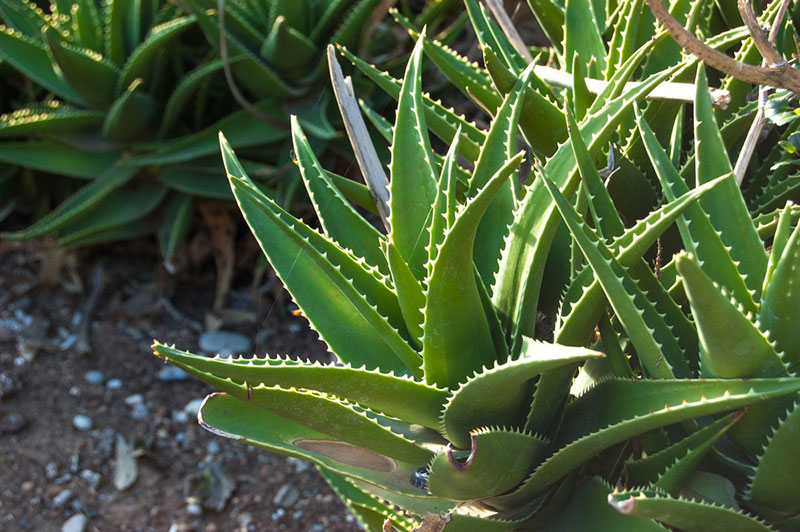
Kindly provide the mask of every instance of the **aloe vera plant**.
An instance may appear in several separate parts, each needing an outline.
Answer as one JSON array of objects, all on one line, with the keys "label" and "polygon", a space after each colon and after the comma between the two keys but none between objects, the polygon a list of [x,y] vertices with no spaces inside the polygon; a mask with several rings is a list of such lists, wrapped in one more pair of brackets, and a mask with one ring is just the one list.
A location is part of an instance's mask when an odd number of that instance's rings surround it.
[{"label": "aloe vera plant", "polygon": [[[796,508],[764,491],[797,438],[794,420],[786,414],[800,391],[800,378],[762,324],[769,314],[776,332],[786,328],[787,295],[778,288],[789,280],[798,239],[793,209],[760,234],[733,180],[726,148],[716,127],[702,68],[695,86],[696,186],[689,186],[660,148],[643,111],[633,120],[634,106],[666,79],[698,65],[691,57],[650,74],[640,85],[625,86],[660,39],[648,41],[621,58],[597,98],[580,104],[577,88],[564,95],[547,86],[500,35],[475,3],[467,1],[488,62],[504,56],[494,76],[465,64],[420,32],[402,82],[344,53],[398,102],[393,128],[365,108],[374,125],[392,141],[388,190],[382,190],[383,169],[369,164],[370,148],[356,128],[348,129],[388,232],[380,232],[353,208],[315,156],[299,120],[292,120],[294,155],[323,229],[320,233],[292,216],[255,186],[223,135],[222,154],[234,198],[268,259],[309,322],[342,364],[314,364],[280,357],[223,359],[200,357],[157,342],[154,353],[221,390],[207,397],[198,417],[203,426],[219,435],[313,462],[368,530],[666,530],[661,523],[689,530],[704,530],[711,521],[734,530],[770,530],[766,524],[738,510],[741,504],[789,530]],[[638,222],[624,222],[596,167],[596,157],[613,141],[636,136],[662,185],[664,201]],[[483,98],[493,117],[489,130],[482,130],[423,94],[420,79],[423,52],[462,80],[461,89]],[[643,257],[676,221],[687,251],[655,273]],[[553,308],[547,293],[562,291],[553,344],[536,340],[537,310]],[[519,170],[524,156],[516,150],[518,126],[533,152],[544,159],[529,177]],[[431,150],[429,130],[451,145],[444,156]],[[553,276],[546,263],[566,264],[568,276]],[[775,236],[770,259],[759,235]],[[789,472],[781,480],[787,488],[800,477]],[[742,352],[730,361],[727,351],[733,342]],[[358,124],[351,105],[344,118]],[[688,298],[693,322],[681,306]],[[614,486],[638,489],[612,493]]]}]

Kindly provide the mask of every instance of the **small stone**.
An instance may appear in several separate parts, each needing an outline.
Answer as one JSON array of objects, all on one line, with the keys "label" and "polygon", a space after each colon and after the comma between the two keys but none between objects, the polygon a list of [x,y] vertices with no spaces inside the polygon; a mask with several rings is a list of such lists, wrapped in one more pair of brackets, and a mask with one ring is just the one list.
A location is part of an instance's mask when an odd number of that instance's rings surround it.
[{"label": "small stone", "polygon": [[119,379],[114,378],[107,381],[106,384],[107,389],[114,390],[118,389],[122,387],[122,381]]},{"label": "small stone", "polygon": [[68,391],[69,395],[70,395],[74,397],[78,397],[80,396],[81,392],[80,388],[76,386],[72,386]]},{"label": "small stone", "polygon": [[188,422],[189,415],[186,411],[178,410],[174,410],[172,413],[172,418],[173,422],[182,424]]},{"label": "small stone", "polygon": [[224,358],[228,357],[233,354],[241,354],[245,353],[249,350],[251,342],[249,338],[243,335],[237,333],[225,331],[206,331],[201,337],[199,341],[200,350],[213,355],[218,355]]},{"label": "small stone", "polygon": [[283,508],[278,508],[276,511],[271,514],[271,517],[273,521],[277,521],[278,520],[284,516],[286,512]]},{"label": "small stone", "polygon": [[185,380],[189,377],[188,373],[181,369],[175,366],[165,366],[157,373],[157,378],[162,381],[178,381]]},{"label": "small stone", "polygon": [[93,422],[92,419],[85,415],[78,414],[73,419],[73,425],[77,430],[84,431],[90,430],[93,426]]},{"label": "small stone", "polygon": [[83,532],[85,529],[88,522],[88,518],[84,515],[79,513],[72,516],[62,525],[61,532]]},{"label": "small stone", "polygon": [[140,394],[136,393],[125,398],[125,404],[129,406],[134,406],[138,404],[144,404],[144,397]]},{"label": "small stone", "polygon": [[11,412],[0,417],[0,434],[15,434],[20,432],[28,425],[28,421],[20,414],[16,412]]},{"label": "small stone", "polygon": [[72,496],[72,492],[68,489],[64,489],[57,495],[53,498],[52,502],[55,507],[60,507],[67,503]]},{"label": "small stone", "polygon": [[134,405],[131,415],[133,419],[140,420],[148,419],[149,413],[147,408],[144,404],[141,403]]},{"label": "small stone", "polygon": [[297,488],[289,484],[284,484],[279,489],[273,499],[273,504],[280,506],[289,507],[295,504],[299,498],[300,494]]},{"label": "small stone", "polygon": [[11,377],[5,373],[0,373],[0,398],[3,398],[5,396],[10,396],[18,391],[20,387]]},{"label": "small stone", "polygon": [[207,451],[211,454],[216,454],[220,452],[220,447],[219,443],[213,440],[208,443],[207,447]]},{"label": "small stone", "polygon": [[45,470],[45,474],[46,478],[51,480],[55,478],[58,474],[57,465],[53,462],[51,462],[46,465]]},{"label": "small stone", "polygon": [[138,468],[136,460],[133,454],[133,447],[127,443],[125,439],[121,434],[117,434],[116,440],[115,457],[114,484],[117,490],[122,491],[131,486],[138,476]]},{"label": "small stone", "polygon": [[310,527],[308,532],[324,532],[324,525],[317,523],[319,524],[315,524]]},{"label": "small stone", "polygon": [[203,403],[203,399],[193,399],[184,407],[184,411],[187,415],[195,417],[198,413]]},{"label": "small stone", "polygon": [[81,470],[80,476],[92,489],[96,489],[98,486],[101,478],[101,474],[94,471],[87,469]]},{"label": "small stone", "polygon": [[105,379],[103,373],[97,370],[90,370],[85,373],[85,380],[91,384],[102,384]]},{"label": "small stone", "polygon": [[80,461],[79,455],[76,453],[70,456],[70,473],[74,474],[78,472],[79,464],[79,459]]},{"label": "small stone", "polygon": [[191,504],[187,504],[186,510],[188,514],[194,516],[198,516],[202,514],[202,508],[199,504],[195,503],[189,503]]},{"label": "small stone", "polygon": [[291,323],[293,324],[289,324],[288,329],[290,332],[296,334],[302,331],[302,327],[301,325],[296,323]]},{"label": "small stone", "polygon": [[31,492],[35,487],[35,483],[29,480],[23,482],[20,487],[23,492]]}]

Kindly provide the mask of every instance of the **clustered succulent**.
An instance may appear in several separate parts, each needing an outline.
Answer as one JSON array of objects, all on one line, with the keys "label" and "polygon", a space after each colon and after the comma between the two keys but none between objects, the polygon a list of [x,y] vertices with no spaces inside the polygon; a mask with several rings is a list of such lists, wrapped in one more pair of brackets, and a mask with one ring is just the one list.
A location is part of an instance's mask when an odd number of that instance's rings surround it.
[{"label": "clustered succulent", "polygon": [[[391,139],[390,177],[368,160],[374,153],[337,64],[330,64],[347,129],[386,230],[385,235],[356,210],[317,159],[298,119],[291,121],[294,155],[322,228],[320,233],[297,219],[256,187],[223,135],[222,154],[234,198],[268,259],[301,310],[341,363],[307,363],[287,357],[205,358],[156,342],[154,353],[221,390],[207,397],[198,417],[203,426],[222,436],[312,462],[368,530],[441,531],[579,530],[790,531],[800,529],[800,407],[800,351],[798,289],[800,282],[800,212],[794,205],[793,103],[777,94],[767,139],[750,161],[744,190],[737,183],[734,164],[759,104],[747,100],[749,86],[729,76],[721,79],[729,107],[714,109],[704,67],[657,28],[642,2],[530,1],[531,7],[553,43],[552,54],[568,81],[526,59],[477,1],[464,1],[482,49],[486,70],[470,63],[398,15],[418,43],[400,81],[342,50],[343,54],[398,102],[393,126],[362,106],[378,132]],[[752,62],[756,47],[733,21],[735,13],[712,2],[673,2],[670,8],[680,23],[707,35],[709,47],[722,51],[741,43],[736,55]],[[422,55],[492,116],[489,129],[479,128],[421,92]],[[685,126],[685,101],[646,98],[685,90],[690,81],[691,119]],[[792,30],[773,1],[761,18]],[[444,157],[432,151],[429,130],[450,146]],[[520,168],[527,150],[533,156],[531,175]],[[542,314],[554,321],[550,331],[540,329]],[[528,149],[518,152],[518,131]]]},{"label": "clustered succulent", "polygon": [[[32,0],[3,0],[0,4],[0,56],[5,81],[0,120],[0,163],[4,163],[0,204],[7,216],[20,192],[62,203],[27,229],[4,236],[21,239],[54,235],[61,246],[75,246],[128,238],[154,232],[159,236],[165,258],[169,261],[189,228],[197,199],[232,199],[217,154],[217,132],[222,130],[242,154],[260,187],[284,203],[289,203],[300,181],[290,157],[289,114],[297,115],[314,140],[318,153],[341,134],[328,122],[328,85],[319,82],[324,46],[332,40],[360,48],[370,37],[371,20],[382,13],[379,0],[337,1],[236,0],[171,2],[164,0],[58,0],[45,9]],[[431,2],[422,16],[435,21],[447,7],[448,2]]]}]

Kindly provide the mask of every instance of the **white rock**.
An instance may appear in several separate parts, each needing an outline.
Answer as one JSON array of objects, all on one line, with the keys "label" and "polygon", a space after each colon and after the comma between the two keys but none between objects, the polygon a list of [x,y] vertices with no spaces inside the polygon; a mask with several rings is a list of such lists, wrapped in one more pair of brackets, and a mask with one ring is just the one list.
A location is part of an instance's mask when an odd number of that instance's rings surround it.
[{"label": "white rock", "polygon": [[88,518],[85,515],[78,513],[69,518],[61,527],[61,532],[83,532],[85,529],[88,522]]},{"label": "white rock", "polygon": [[73,419],[73,425],[77,430],[84,431],[90,430],[93,426],[93,420],[87,416],[78,414]]},{"label": "white rock", "polygon": [[203,399],[193,399],[184,407],[184,411],[190,416],[196,416],[200,409],[203,403]]},{"label": "white rock", "polygon": [[199,344],[200,350],[206,353],[223,357],[227,357],[233,354],[244,354],[248,352],[250,347],[251,342],[249,338],[243,335],[237,333],[225,331],[207,331],[200,337]]}]

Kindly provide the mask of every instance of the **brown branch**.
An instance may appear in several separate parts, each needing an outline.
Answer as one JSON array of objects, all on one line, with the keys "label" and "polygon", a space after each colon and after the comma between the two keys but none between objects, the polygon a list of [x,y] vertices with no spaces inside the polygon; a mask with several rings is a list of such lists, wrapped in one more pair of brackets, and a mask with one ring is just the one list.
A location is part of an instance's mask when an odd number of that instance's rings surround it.
[{"label": "brown branch", "polygon": [[646,0],[647,4],[658,20],[680,46],[711,67],[744,82],[754,84],[788,89],[796,94],[800,94],[800,73],[786,62],[782,65],[775,67],[766,67],[750,65],[736,60],[706,45],[689,32],[673,17],[669,13],[660,0]]}]

